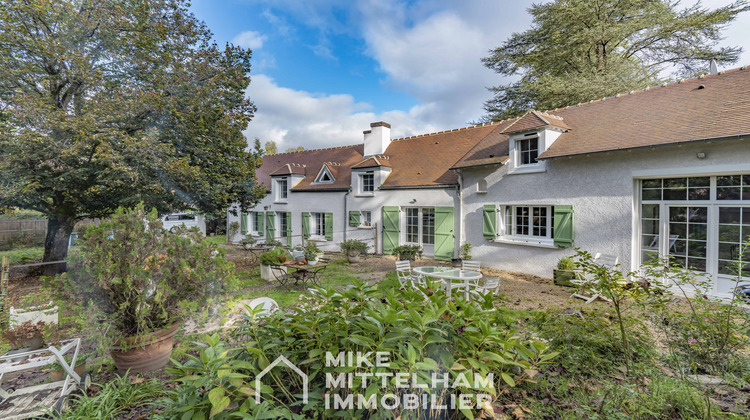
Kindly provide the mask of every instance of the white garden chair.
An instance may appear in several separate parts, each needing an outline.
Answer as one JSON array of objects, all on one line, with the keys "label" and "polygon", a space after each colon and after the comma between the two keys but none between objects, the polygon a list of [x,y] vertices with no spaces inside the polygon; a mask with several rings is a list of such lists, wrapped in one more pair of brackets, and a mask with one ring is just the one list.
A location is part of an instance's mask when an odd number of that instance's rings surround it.
[{"label": "white garden chair", "polygon": [[[601,291],[591,286],[593,279],[586,277],[582,271],[576,271],[576,276],[570,281],[580,289],[570,296],[573,297],[583,299],[587,304],[593,302],[598,299],[601,299],[610,302],[611,300],[603,295]],[[610,268],[615,267],[618,263],[620,259],[616,256],[606,254],[596,253],[594,257],[594,264]],[[583,294],[581,289],[587,289],[590,293],[589,295]]]},{"label": "white garden chair", "polygon": [[477,261],[463,261],[462,265],[462,269],[465,270],[469,270],[479,272],[481,272],[481,263]]},{"label": "white garden chair", "polygon": [[398,261],[395,263],[397,276],[401,288],[405,288],[409,285],[415,285],[415,283],[424,286],[424,282],[421,276],[417,275],[412,272],[411,267],[410,261],[407,260],[403,261]]}]

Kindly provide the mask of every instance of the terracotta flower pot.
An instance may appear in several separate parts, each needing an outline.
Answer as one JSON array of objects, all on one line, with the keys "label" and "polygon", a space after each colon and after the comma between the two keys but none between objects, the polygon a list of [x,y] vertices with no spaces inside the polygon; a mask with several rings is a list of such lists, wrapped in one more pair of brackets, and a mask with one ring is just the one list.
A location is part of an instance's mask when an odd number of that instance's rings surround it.
[{"label": "terracotta flower pot", "polygon": [[143,373],[159,369],[165,366],[169,360],[174,342],[174,337],[178,330],[180,324],[176,323],[171,326],[142,336],[127,337],[117,341],[110,351],[112,357],[117,368],[119,374],[124,374],[129,368],[130,374]]},{"label": "terracotta flower pot", "polygon": [[[62,380],[65,372],[62,370],[55,371],[50,371],[49,376],[51,381],[54,382]],[[86,363],[82,363],[74,367],[74,371],[80,376],[86,371]]]}]

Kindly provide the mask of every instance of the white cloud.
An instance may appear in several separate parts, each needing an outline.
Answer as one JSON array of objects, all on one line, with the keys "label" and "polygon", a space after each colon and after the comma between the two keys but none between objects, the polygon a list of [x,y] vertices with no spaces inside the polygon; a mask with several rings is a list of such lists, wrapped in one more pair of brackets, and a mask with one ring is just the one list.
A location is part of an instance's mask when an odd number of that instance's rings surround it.
[{"label": "white cloud", "polygon": [[248,95],[259,108],[245,133],[250,145],[257,136],[262,142],[271,140],[276,142],[280,151],[301,145],[308,149],[354,144],[363,142],[362,131],[369,129],[369,124],[376,121],[386,121],[392,125],[392,134],[394,138],[436,131],[437,125],[424,122],[417,116],[423,112],[423,107],[415,107],[407,112],[396,110],[379,113],[370,112],[370,104],[355,101],[351,95],[343,94],[336,95],[311,93],[278,86],[272,78],[262,74],[256,74],[253,78],[248,90]]},{"label": "white cloud", "polygon": [[244,31],[234,37],[232,41],[233,44],[240,46],[244,48],[253,50],[260,49],[267,37],[255,31]]}]

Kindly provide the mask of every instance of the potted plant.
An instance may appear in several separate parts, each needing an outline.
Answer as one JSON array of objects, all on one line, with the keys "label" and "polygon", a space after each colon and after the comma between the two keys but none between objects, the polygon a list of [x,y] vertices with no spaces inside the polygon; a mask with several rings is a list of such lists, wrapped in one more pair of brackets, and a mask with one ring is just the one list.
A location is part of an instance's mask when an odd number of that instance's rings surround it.
[{"label": "potted plant", "polygon": [[367,250],[369,247],[366,243],[360,240],[351,239],[341,242],[339,245],[342,251],[347,257],[349,263],[356,263],[361,261],[362,255],[366,254]]},{"label": "potted plant", "polygon": [[422,248],[418,245],[401,245],[394,248],[393,252],[398,256],[399,260],[407,260],[414,261],[418,256],[421,258],[423,252]]},{"label": "potted plant", "polygon": [[574,285],[570,282],[575,276],[576,263],[572,258],[568,257],[564,257],[559,260],[557,265],[557,269],[553,270],[553,275],[554,283],[561,286],[574,287]]},{"label": "potted plant", "polygon": [[214,244],[204,241],[199,231],[192,230],[180,235],[173,235],[161,229],[156,210],[147,213],[142,203],[132,210],[117,209],[111,218],[86,229],[80,251],[69,258],[69,271],[55,278],[56,290],[69,300],[92,303],[91,312],[98,311],[109,325],[100,328],[111,333],[102,341],[107,344],[119,372],[124,374],[129,368],[131,374],[159,369],[168,362],[180,318],[206,307],[209,298],[217,293],[225,281],[231,280],[232,266]]},{"label": "potted plant", "polygon": [[[58,362],[51,364],[49,376],[51,381],[54,382],[62,380],[65,374],[61,364]],[[83,354],[79,354],[77,358],[73,369],[80,377],[86,370],[86,363],[88,356]],[[66,363],[71,364],[71,358],[66,358]]]},{"label": "potted plant", "polygon": [[43,347],[43,335],[45,323],[41,321],[34,323],[27,321],[16,326],[3,331],[2,335],[11,345],[15,349],[37,350]]},{"label": "potted plant", "polygon": [[241,241],[241,243],[246,250],[250,249],[254,246],[257,241],[251,234],[247,234]]},{"label": "potted plant", "polygon": [[305,246],[305,255],[307,259],[309,265],[316,265],[319,257],[322,255],[322,251],[317,247],[316,241],[307,241],[307,243]]},{"label": "potted plant", "polygon": [[234,238],[239,231],[240,227],[240,224],[236,221],[232,221],[229,225],[227,232],[228,236],[227,240],[228,244],[232,244]]},{"label": "potted plant", "polygon": [[460,258],[453,258],[451,261],[453,267],[461,267],[463,261],[468,261],[472,259],[471,252],[472,244],[468,243],[464,243],[461,247],[460,254]]},{"label": "potted plant", "polygon": [[280,247],[275,247],[272,249],[259,255],[261,271],[260,269],[262,279],[268,281],[274,281],[279,274],[286,273],[287,269],[285,266],[271,268],[271,265],[279,265],[284,263],[289,257],[288,251]]}]

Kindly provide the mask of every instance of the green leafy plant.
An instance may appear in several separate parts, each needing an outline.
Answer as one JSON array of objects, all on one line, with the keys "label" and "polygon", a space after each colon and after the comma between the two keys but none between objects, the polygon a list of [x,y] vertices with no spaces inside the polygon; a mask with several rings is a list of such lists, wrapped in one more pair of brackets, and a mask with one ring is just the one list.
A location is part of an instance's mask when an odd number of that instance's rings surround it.
[{"label": "green leafy plant", "polygon": [[241,244],[244,245],[253,245],[257,242],[256,238],[251,235],[247,235],[241,240]]},{"label": "green leafy plant", "polygon": [[69,272],[52,279],[54,289],[67,301],[91,302],[101,312],[122,337],[139,335],[171,326],[181,316],[204,307],[211,296],[215,295],[223,284],[233,282],[232,264],[227,262],[215,245],[203,239],[198,229],[180,230],[179,234],[170,234],[162,228],[155,209],[148,213],[142,204],[131,210],[118,209],[112,217],[95,226],[89,226],[84,235],[80,252],[70,258]]},{"label": "green leafy plant", "polygon": [[291,257],[288,252],[284,249],[280,247],[276,247],[271,250],[260,254],[259,258],[262,265],[270,265],[281,264]]},{"label": "green leafy plant", "polygon": [[269,240],[266,240],[264,243],[265,246],[270,247],[282,247],[284,246],[280,241],[273,239]]},{"label": "green leafy plant", "polygon": [[401,245],[393,249],[394,254],[396,254],[400,260],[415,260],[418,255],[421,259],[423,252],[422,247],[418,245]]},{"label": "green leafy plant", "polygon": [[240,226],[239,222],[235,221],[234,221],[230,223],[227,231],[228,235],[228,240],[232,242],[233,239],[239,231],[240,230]]},{"label": "green leafy plant", "polygon": [[[76,368],[86,363],[87,359],[88,359],[88,355],[83,354],[79,354],[76,360],[75,366]],[[48,368],[52,371],[59,371],[63,370],[62,366],[59,362],[55,362]],[[65,360],[70,366],[73,357],[66,357]]]},{"label": "green leafy plant", "polygon": [[575,261],[570,257],[564,257],[559,260],[559,261],[557,265],[557,269],[562,270],[574,270],[576,267]]},{"label": "green leafy plant", "polygon": [[467,261],[471,260],[472,259],[471,252],[472,248],[472,244],[467,242],[462,245],[461,250],[461,256],[462,260]]},{"label": "green leafy plant", "polygon": [[[246,322],[236,333],[244,339],[241,348],[230,348],[216,335],[207,341],[200,353],[184,363],[176,362],[172,372],[180,376],[180,385],[165,403],[164,418],[232,418],[247,413],[279,418],[380,418],[402,417],[427,418],[429,409],[379,411],[363,407],[342,411],[326,408],[325,395],[336,394],[343,398],[355,394],[382,396],[388,394],[401,395],[405,393],[430,394],[441,404],[448,402],[452,395],[485,393],[497,398],[502,388],[515,386],[530,379],[528,373],[556,357],[542,342],[522,340],[515,331],[506,328],[491,299],[470,303],[460,299],[450,300],[442,293],[426,293],[427,297],[418,291],[389,289],[384,292],[373,286],[357,281],[352,288],[345,290],[319,290],[321,297],[303,296],[294,310],[253,321],[255,309],[251,308]],[[462,373],[472,378],[467,384],[431,389],[397,387],[394,381],[371,381],[366,384],[358,377],[352,387],[337,385],[326,387],[326,376],[343,374],[372,375],[385,372],[398,372],[426,380],[434,373],[454,378]],[[364,365],[353,367],[327,364],[325,353],[350,352],[385,352],[388,356],[388,368]],[[255,404],[255,377],[281,354],[310,377],[308,404],[301,403],[302,379],[288,369],[276,367],[263,377],[260,389],[263,403]],[[475,406],[460,410],[460,416],[471,418],[484,407]],[[473,372],[479,375],[494,374],[494,380],[485,384],[474,380]]]},{"label": "green leafy plant", "polygon": [[310,241],[308,240],[304,248],[306,257],[309,260],[315,260],[322,251],[317,247],[317,243],[314,241]]},{"label": "green leafy plant", "polygon": [[351,239],[341,242],[339,245],[343,253],[347,255],[355,256],[359,255],[366,254],[367,250],[370,247],[366,243],[360,240]]}]

